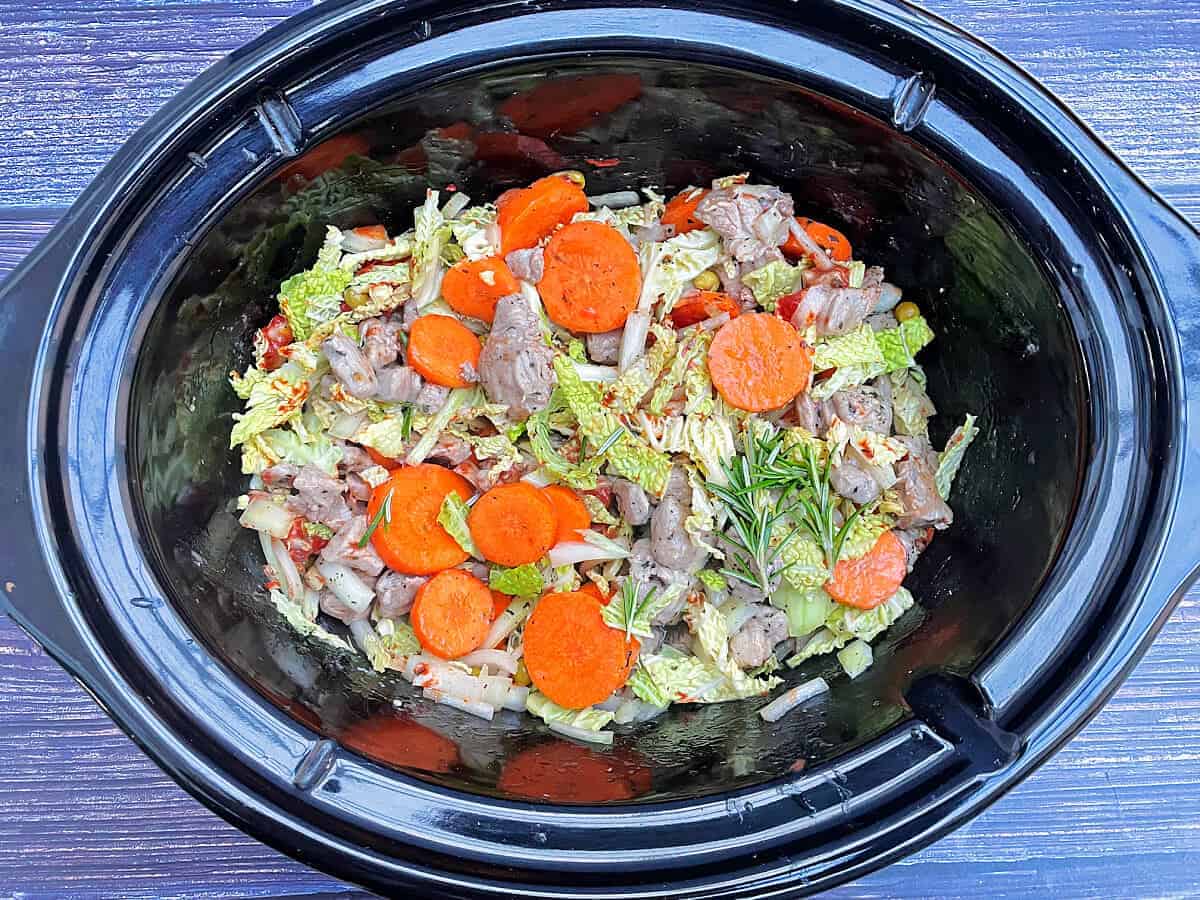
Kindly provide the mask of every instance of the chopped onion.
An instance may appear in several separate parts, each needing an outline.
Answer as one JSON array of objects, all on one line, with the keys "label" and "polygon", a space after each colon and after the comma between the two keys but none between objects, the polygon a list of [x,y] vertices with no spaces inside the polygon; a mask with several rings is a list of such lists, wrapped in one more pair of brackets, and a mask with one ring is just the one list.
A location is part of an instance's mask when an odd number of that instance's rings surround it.
[{"label": "chopped onion", "polygon": [[290,532],[295,515],[268,499],[259,497],[251,500],[239,520],[242,527],[268,533],[273,537],[281,539],[286,538]]},{"label": "chopped onion", "polygon": [[360,614],[366,612],[375,596],[374,590],[369,586],[351,569],[343,564],[327,562],[320,562],[317,568],[324,578],[329,589],[344,603],[355,612]]},{"label": "chopped onion", "polygon": [[902,291],[898,286],[884,281],[880,286],[880,294],[879,299],[873,308],[871,313],[879,313],[892,311],[902,298]]},{"label": "chopped onion", "polygon": [[366,421],[367,416],[365,412],[356,414],[348,413],[341,413],[334,420],[330,427],[328,432],[331,437],[344,440],[352,438]]},{"label": "chopped onion", "polygon": [[503,705],[507,697],[508,691],[513,683],[511,678],[505,675],[488,675],[477,677],[482,685],[480,701],[496,708]]},{"label": "chopped onion", "polygon": [[619,693],[614,693],[601,702],[593,705],[593,708],[604,711],[614,712],[628,701]]},{"label": "chopped onion", "polygon": [[388,240],[363,235],[354,230],[342,233],[341,248],[345,253],[359,253],[381,249],[388,245]]},{"label": "chopped onion", "polygon": [[632,724],[652,720],[667,710],[667,706],[660,707],[633,699],[623,702],[615,711],[614,722],[618,724]]},{"label": "chopped onion", "polygon": [[594,541],[586,540],[586,533],[584,542],[562,542],[552,547],[548,553],[548,558],[552,566],[574,565],[583,562],[601,560],[623,559],[630,557],[630,551],[615,542],[597,535],[610,546],[604,546]]},{"label": "chopped onion", "polygon": [[544,487],[554,483],[544,468],[538,468],[522,476],[521,480],[529,483],[537,487]]},{"label": "chopped onion", "polygon": [[580,529],[579,533],[584,542],[611,553],[613,558],[626,558],[631,554],[627,542],[614,540],[602,534],[591,529]]},{"label": "chopped onion", "polygon": [[436,689],[424,689],[423,696],[436,702],[477,716],[489,721],[494,717],[495,708],[485,703],[474,701],[467,701]]},{"label": "chopped onion", "polygon": [[286,593],[289,598],[295,601],[302,599],[305,589],[299,572],[286,547],[277,539],[273,539],[271,545],[275,560],[275,570],[280,577]]},{"label": "chopped onion", "polygon": [[349,629],[356,645],[359,649],[365,653],[367,652],[368,638],[374,636],[375,632],[369,621],[366,618],[354,620],[349,623]]},{"label": "chopped onion", "polygon": [[[497,670],[511,675],[517,673],[518,661],[510,654],[504,651],[483,649],[474,651],[462,657],[458,661],[473,668],[484,666],[490,666]],[[496,642],[489,644],[485,642],[485,646],[494,646]]]},{"label": "chopped onion", "polygon": [[871,645],[860,639],[856,639],[842,649],[836,654],[839,662],[846,674],[852,679],[856,678],[873,664],[873,651]]},{"label": "chopped onion", "polygon": [[805,252],[812,260],[816,269],[823,271],[828,271],[834,268],[834,264],[828,257],[825,252],[794,218],[789,222],[789,231],[801,245]]},{"label": "chopped onion", "polygon": [[458,191],[445,203],[441,211],[444,218],[448,220],[456,218],[462,210],[468,206],[470,202],[470,196]]},{"label": "chopped onion", "polygon": [[[533,603],[528,599],[516,599],[494,620],[488,633],[483,642],[482,647],[495,647],[509,636],[527,616]],[[507,653],[506,655],[515,659],[515,654]],[[515,673],[515,666],[511,671]]]},{"label": "chopped onion", "polygon": [[589,743],[611,745],[613,741],[613,733],[609,731],[592,731],[574,726],[558,723],[549,723],[548,727],[552,731],[566,737]]},{"label": "chopped onion", "polygon": [[640,197],[636,191],[628,190],[623,190],[604,194],[587,196],[588,202],[593,207],[608,207],[612,209],[617,209],[639,205]]},{"label": "chopped onion", "polygon": [[760,715],[766,722],[775,722],[796,707],[821,694],[828,692],[829,686],[823,678],[818,677],[790,689],[759,710]]},{"label": "chopped onion", "polygon": [[616,381],[618,374],[616,367],[598,365],[586,363],[574,362],[574,367],[581,381],[595,383],[608,383]]},{"label": "chopped onion", "polygon": [[527,700],[530,690],[528,686],[513,685],[509,688],[508,693],[503,704],[503,708],[519,712],[525,711],[527,706]]},{"label": "chopped onion", "polygon": [[628,315],[624,328],[619,353],[618,371],[623,373],[643,354],[648,336],[651,317],[649,313],[638,310]]}]

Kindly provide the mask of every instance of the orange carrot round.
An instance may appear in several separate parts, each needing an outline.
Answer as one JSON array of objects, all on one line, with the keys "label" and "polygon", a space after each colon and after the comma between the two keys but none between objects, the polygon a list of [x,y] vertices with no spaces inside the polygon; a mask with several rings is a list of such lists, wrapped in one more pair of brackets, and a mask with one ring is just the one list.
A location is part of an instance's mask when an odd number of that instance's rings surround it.
[{"label": "orange carrot round", "polygon": [[660,223],[665,226],[669,225],[674,226],[676,236],[706,227],[704,223],[695,217],[695,209],[709,192],[705,190],[693,188],[687,188],[668,202],[660,219]]},{"label": "orange carrot round", "polygon": [[590,527],[591,521],[587,508],[577,494],[571,488],[561,485],[551,485],[541,489],[543,494],[549,498],[555,510],[557,522],[556,544],[566,541],[577,542],[581,540],[580,531]]},{"label": "orange carrot round", "polygon": [[708,365],[713,384],[724,399],[734,407],[753,412],[761,412],[781,407],[807,388],[811,373],[812,353],[793,326],[771,313],[752,313],[742,315],[723,325],[714,338],[709,350]]},{"label": "orange carrot round", "polygon": [[728,313],[731,318],[736,318],[741,311],[739,305],[727,294],[715,291],[698,291],[681,297],[669,314],[673,325],[677,329],[684,328],[723,313]]},{"label": "orange carrot round", "polygon": [[547,594],[537,603],[526,625],[524,633],[524,658],[531,680],[541,693],[560,706],[575,709],[586,707],[604,700],[623,685],[637,659],[640,647],[638,640],[605,624],[601,616],[601,607],[591,595],[581,592]]},{"label": "orange carrot round", "polygon": [[492,621],[499,617],[507,608],[513,600],[511,596],[492,590],[493,605],[492,616]]},{"label": "orange carrot round", "polygon": [[606,596],[595,582],[588,581],[579,588],[579,592],[590,596],[603,605],[608,602],[615,591],[610,588],[610,593]]},{"label": "orange carrot round", "polygon": [[544,251],[544,273],[538,288],[549,318],[557,324],[574,332],[595,333],[610,331],[622,326],[637,304],[642,283],[637,255],[624,237],[612,226],[597,222],[585,221],[567,225],[554,234]]},{"label": "orange carrot round", "polygon": [[455,659],[479,648],[487,635],[492,621],[493,600],[491,591],[481,580],[461,569],[448,569],[437,574],[419,588],[415,596],[410,615],[412,627],[423,649],[443,659]]},{"label": "orange carrot round", "polygon": [[409,334],[408,349],[408,364],[429,382],[451,388],[468,387],[478,380],[479,357],[482,349],[478,337],[459,321],[448,316],[432,314],[422,316],[413,321]]},{"label": "orange carrot round", "polygon": [[[851,260],[852,248],[850,242],[841,232],[825,224],[803,217],[797,217],[796,221],[813,240],[836,262],[845,262]],[[790,258],[796,259],[806,256],[806,251],[794,235],[789,234],[787,241],[781,247],[782,252]]]},{"label": "orange carrot round", "polygon": [[[372,544],[388,567],[404,574],[421,575],[432,574],[465,562],[469,556],[437,521],[444,499],[453,490],[465,501],[473,495],[473,487],[464,477],[440,466],[426,463],[414,466],[405,466],[395,470],[387,480],[374,489],[368,504],[368,520],[378,523],[371,537]],[[380,515],[384,502],[389,498],[390,519],[386,510]]]},{"label": "orange carrot round", "polygon": [[872,549],[865,555],[859,558],[839,561],[834,568],[833,576],[825,583],[825,591],[837,602],[860,609],[873,609],[895,594],[907,573],[907,560],[903,542],[891,531],[887,531],[879,537]]},{"label": "orange carrot round", "polygon": [[488,560],[504,566],[515,566],[536,562],[554,545],[557,531],[557,523],[554,504],[541,490],[523,480],[491,488],[477,500],[468,515],[468,527],[478,550]]},{"label": "orange carrot round", "polygon": [[501,258],[490,257],[478,260],[462,260],[446,273],[441,287],[442,295],[450,307],[460,314],[489,322],[493,321],[497,302],[504,297],[519,292],[519,283]]},{"label": "orange carrot round", "polygon": [[523,133],[546,137],[559,133],[570,134],[588,127],[600,118],[641,95],[641,80],[638,74],[594,74],[561,78],[544,81],[532,89],[512,96],[501,103],[499,109]]},{"label": "orange carrot round", "polygon": [[580,186],[563,177],[549,176],[532,183],[529,187],[505,192],[497,201],[497,222],[501,231],[502,252],[506,254],[514,250],[532,248],[560,225],[568,223],[576,213],[587,211],[589,207],[586,195]]}]

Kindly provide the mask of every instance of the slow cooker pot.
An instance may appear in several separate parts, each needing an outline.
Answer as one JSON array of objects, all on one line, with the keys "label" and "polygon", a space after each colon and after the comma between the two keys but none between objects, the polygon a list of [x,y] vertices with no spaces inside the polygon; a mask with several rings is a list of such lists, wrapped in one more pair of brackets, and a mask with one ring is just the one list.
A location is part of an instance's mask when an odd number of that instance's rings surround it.
[{"label": "slow cooker pot", "polygon": [[[1196,571],[1200,516],[1200,237],[1026,74],[965,34],[917,9],[883,0],[725,1],[672,9],[640,2],[359,2],[325,2],[212,68],[134,136],[6,285],[0,308],[4,421],[18,425],[0,449],[6,542],[0,557],[4,608],[52,652],[161,766],[201,800],[250,833],[312,864],[385,893],[417,890],[439,896],[721,897],[811,892],[894,860],[969,818],[1030,772],[1089,719],[1135,663]],[[561,741],[526,716],[486,724],[425,701],[346,656],[300,642],[264,600],[254,543],[231,509],[243,483],[225,438],[236,401],[225,379],[250,358],[250,334],[269,317],[277,281],[310,263],[324,223],[405,226],[427,183],[483,197],[563,167],[587,171],[590,193],[646,185],[669,191],[738,170],[791,191],[799,210],[834,224],[920,303],[939,335],[924,359],[939,412],[935,443],[968,411],[983,427],[955,487],[956,524],[933,544],[909,580],[919,604],[880,641],[869,673],[770,726],[751,702],[679,709],[619,736],[612,751]],[[505,98],[554,82],[553,101],[579,120],[517,135],[498,109]],[[616,80],[631,94],[614,108],[594,99]],[[789,677],[832,673],[819,659]]]}]

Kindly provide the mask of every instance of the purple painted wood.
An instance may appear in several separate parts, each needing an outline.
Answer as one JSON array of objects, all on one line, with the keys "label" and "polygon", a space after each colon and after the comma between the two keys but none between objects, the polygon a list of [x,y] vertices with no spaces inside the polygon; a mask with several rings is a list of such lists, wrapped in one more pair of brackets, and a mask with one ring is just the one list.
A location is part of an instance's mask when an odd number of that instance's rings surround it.
[{"label": "purple painted wood", "polygon": [[[918,855],[835,892],[843,897],[988,897],[1199,896],[1200,885],[1200,590],[1181,605],[1149,653],[1106,709],[1046,767],[978,819]],[[80,689],[12,623],[0,617],[0,895],[27,897],[256,897],[290,895],[363,895],[249,839],[202,808],[153,766]],[[0,278],[11,269],[126,137],[192,76],[281,19],[310,5],[309,0],[105,0],[0,0]],[[1030,0],[930,0],[925,4],[1008,53],[1066,99],[1130,164],[1194,220],[1200,219],[1200,7],[1194,0]]]}]

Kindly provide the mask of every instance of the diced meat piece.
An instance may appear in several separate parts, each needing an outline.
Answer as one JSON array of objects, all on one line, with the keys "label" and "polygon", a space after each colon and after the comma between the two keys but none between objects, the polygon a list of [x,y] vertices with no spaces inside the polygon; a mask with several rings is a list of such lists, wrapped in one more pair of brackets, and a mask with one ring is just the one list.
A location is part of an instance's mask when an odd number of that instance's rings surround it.
[{"label": "diced meat piece", "polygon": [[930,460],[931,453],[923,452],[921,439],[905,438],[911,449],[908,456],[895,464],[896,483],[894,487],[898,500],[905,511],[896,522],[899,529],[919,529],[930,527],[940,530],[947,528],[953,521],[953,512],[938,493],[935,480],[936,460]]},{"label": "diced meat piece", "polygon": [[512,251],[505,256],[505,263],[514,277],[536,284],[542,279],[544,271],[544,264],[543,251],[541,247]]},{"label": "diced meat piece", "polygon": [[830,471],[830,484],[838,494],[859,505],[872,502],[879,497],[882,489],[878,481],[864,464],[847,452],[841,463],[832,467]]},{"label": "diced meat piece", "polygon": [[349,497],[361,502],[365,502],[369,501],[372,491],[371,487],[359,474],[351,472],[346,477],[347,490]]},{"label": "diced meat piece", "polygon": [[892,424],[892,392],[890,380],[885,376],[868,383],[836,392],[831,398],[832,407],[837,416],[845,423],[884,435],[890,435]]},{"label": "diced meat piece", "polygon": [[319,607],[322,612],[347,624],[364,619],[369,615],[369,605],[359,610],[355,610],[340,599],[330,590],[324,588],[319,595]]},{"label": "diced meat piece", "polygon": [[436,413],[446,402],[450,393],[450,389],[444,386],[427,383],[420,388],[414,401],[418,409],[427,414]]},{"label": "diced meat piece", "polygon": [[378,370],[376,398],[385,402],[404,403],[418,402],[423,386],[423,379],[415,370],[405,366],[393,365]]},{"label": "diced meat piece", "polygon": [[898,321],[891,312],[883,312],[870,315],[866,318],[865,323],[871,327],[876,332],[889,330],[898,327]]},{"label": "diced meat piece", "polygon": [[696,546],[684,528],[684,521],[690,513],[690,504],[686,504],[676,497],[667,495],[662,499],[652,515],[650,527],[652,550],[656,562],[664,568],[691,574],[702,568],[707,555],[705,550]]},{"label": "diced meat piece", "polygon": [[329,361],[332,372],[351,395],[361,398],[373,397],[377,389],[377,381],[375,371],[357,344],[343,334],[334,334],[321,343],[322,349]]},{"label": "diced meat piece", "polygon": [[555,386],[553,367],[553,352],[543,339],[540,323],[526,300],[515,294],[502,298],[498,303],[491,333],[481,353],[479,363],[480,379],[489,401],[508,405],[511,417],[523,419],[545,407]]},{"label": "diced meat piece", "polygon": [[788,637],[788,616],[781,610],[765,604],[757,608],[753,617],[746,622],[730,640],[730,648],[734,662],[743,669],[752,669],[762,665],[768,660],[775,646]]},{"label": "diced meat piece", "polygon": [[309,521],[324,524],[336,530],[345,525],[351,518],[351,511],[344,498],[345,485],[315,466],[307,465],[301,468],[295,478],[293,484],[296,494],[288,498],[285,505],[289,510],[302,516]]},{"label": "diced meat piece", "polygon": [[396,362],[400,353],[400,335],[402,331],[399,323],[377,318],[365,320],[359,327],[363,342],[363,353],[368,362],[376,372]]},{"label": "diced meat piece", "polygon": [[750,262],[764,258],[786,241],[794,214],[792,199],[775,187],[755,185],[736,185],[710,191],[696,207],[695,217],[711,227],[723,238],[726,247],[737,262]]},{"label": "diced meat piece", "polygon": [[629,577],[637,581],[642,591],[653,589],[660,591],[673,587],[679,590],[678,598],[653,617],[652,625],[665,625],[678,621],[686,606],[687,592],[693,581],[691,576],[681,571],[664,567],[654,557],[652,539],[642,538],[633,544],[629,561]]},{"label": "diced meat piece", "polygon": [[901,542],[906,552],[907,570],[911,572],[918,558],[932,540],[934,532],[932,528],[923,528],[921,529],[895,529],[894,533]]},{"label": "diced meat piece", "polygon": [[665,635],[665,628],[657,627],[651,627],[651,637],[639,637],[640,646],[639,651],[639,657],[648,657],[656,654],[663,643]]},{"label": "diced meat piece", "polygon": [[795,398],[794,405],[797,424],[817,437],[824,439],[833,416],[832,404],[828,400],[820,401],[814,400],[808,392],[804,392]]},{"label": "diced meat piece", "polygon": [[346,473],[359,473],[375,465],[374,461],[366,451],[357,445],[346,443],[341,446],[342,452],[341,468]]},{"label": "diced meat piece", "polygon": [[686,654],[691,655],[693,651],[693,643],[691,633],[687,626],[681,623],[674,623],[664,631],[663,644]]},{"label": "diced meat piece", "polygon": [[676,465],[671,468],[663,493],[663,498],[674,497],[690,507],[692,495],[691,486],[688,480],[687,475],[683,467]]},{"label": "diced meat piece", "polygon": [[639,485],[624,479],[614,479],[612,483],[612,493],[616,498],[620,515],[623,520],[634,526],[643,525],[650,519],[650,501],[645,491]]},{"label": "diced meat piece", "polygon": [[299,471],[298,467],[289,463],[279,463],[263,470],[261,477],[265,487],[269,490],[290,490]]},{"label": "diced meat piece", "polygon": [[870,266],[865,269],[863,279],[860,286],[865,289],[870,288],[881,287],[884,280],[884,271],[882,267],[876,266]]},{"label": "diced meat piece", "polygon": [[327,562],[342,564],[370,576],[377,576],[383,571],[384,565],[369,539],[363,547],[358,546],[369,525],[366,515],[359,515],[354,517],[338,530],[321,552],[321,559]]},{"label": "diced meat piece", "polygon": [[817,284],[804,290],[803,295],[791,321],[798,330],[804,331],[815,325],[818,336],[837,335],[845,334],[861,325],[878,300],[879,288],[864,288],[834,287],[824,284]]},{"label": "diced meat piece", "polygon": [[472,446],[464,440],[453,435],[442,433],[427,457],[427,460],[440,462],[452,467],[457,466],[472,456]]},{"label": "diced meat piece", "polygon": [[592,362],[604,365],[615,365],[619,360],[619,352],[623,334],[623,329],[617,329],[612,331],[588,334],[586,338],[586,345],[587,353]]},{"label": "diced meat piece", "polygon": [[412,607],[416,592],[429,578],[424,576],[410,576],[388,570],[381,575],[375,586],[377,610],[382,618],[395,618],[408,613]]}]

